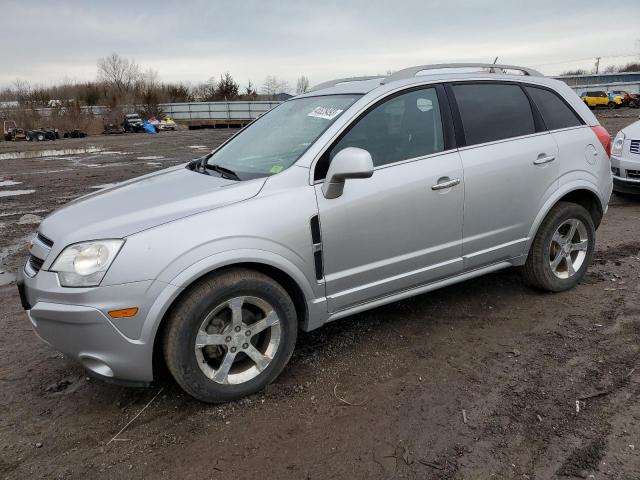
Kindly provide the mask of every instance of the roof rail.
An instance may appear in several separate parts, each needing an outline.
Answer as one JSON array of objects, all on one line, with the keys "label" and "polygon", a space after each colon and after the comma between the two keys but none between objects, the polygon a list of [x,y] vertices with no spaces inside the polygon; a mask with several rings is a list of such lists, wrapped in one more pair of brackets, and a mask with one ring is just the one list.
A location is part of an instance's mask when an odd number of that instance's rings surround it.
[{"label": "roof rail", "polygon": [[523,72],[524,75],[531,76],[545,76],[537,71],[529,68],[511,65],[480,63],[451,63],[447,64],[439,64],[423,65],[406,68],[398,71],[385,78],[381,84],[386,84],[397,80],[415,77],[419,72],[426,70],[462,68],[488,68],[490,73],[504,73],[505,70],[515,70]]},{"label": "roof rail", "polygon": [[352,77],[336,79],[324,82],[316,85],[311,88],[306,92],[311,92],[332,87],[339,84],[359,81],[363,81],[375,79],[380,78],[386,78],[383,76],[362,76],[358,77]]}]

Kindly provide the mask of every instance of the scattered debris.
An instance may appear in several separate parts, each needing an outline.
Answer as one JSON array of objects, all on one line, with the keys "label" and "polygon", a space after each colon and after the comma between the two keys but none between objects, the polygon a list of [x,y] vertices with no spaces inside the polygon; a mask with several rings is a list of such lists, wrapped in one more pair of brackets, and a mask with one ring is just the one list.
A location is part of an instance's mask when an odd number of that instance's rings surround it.
[{"label": "scattered debris", "polygon": [[439,464],[427,461],[422,459],[418,459],[418,462],[424,465],[437,470],[442,470],[445,468],[439,465]]},{"label": "scattered debris", "polygon": [[146,405],[126,424],[107,444],[108,445],[114,441],[126,441],[126,439],[118,439],[119,435],[125,431],[127,427],[137,419],[153,402],[160,394],[164,390],[163,386]]},{"label": "scattered debris", "polygon": [[[578,396],[577,404],[581,401],[607,395],[611,393],[613,391],[611,390],[606,390],[602,391],[598,391],[579,397]],[[579,407],[577,405],[577,411],[579,411]]]},{"label": "scattered debris", "polygon": [[35,442],[35,447],[37,448],[41,448],[43,445],[43,443],[41,442],[37,442],[36,444]]},{"label": "scattered debris", "polygon": [[365,404],[369,401],[369,397],[364,400],[358,403],[353,403],[346,400],[338,395],[337,392],[338,383],[336,383],[333,390],[334,396],[336,399],[349,406],[361,406]]},{"label": "scattered debris", "polygon": [[407,446],[404,446],[403,449],[402,457],[404,461],[407,465],[410,465],[414,463],[414,459],[412,454]]},{"label": "scattered debris", "polygon": [[467,420],[466,410],[464,409],[463,408],[462,413],[463,423],[466,424],[467,424],[468,418]]}]

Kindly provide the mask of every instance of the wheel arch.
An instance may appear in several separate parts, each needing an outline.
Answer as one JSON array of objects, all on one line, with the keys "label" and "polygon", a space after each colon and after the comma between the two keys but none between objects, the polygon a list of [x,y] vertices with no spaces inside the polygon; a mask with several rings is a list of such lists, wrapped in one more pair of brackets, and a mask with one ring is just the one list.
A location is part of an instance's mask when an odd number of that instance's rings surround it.
[{"label": "wheel arch", "polygon": [[297,316],[299,327],[303,330],[309,330],[312,313],[309,307],[313,299],[309,298],[309,294],[303,288],[291,273],[280,267],[264,261],[250,260],[213,266],[200,272],[196,276],[191,276],[181,289],[177,293],[165,306],[152,337],[153,346],[152,351],[152,358],[153,378],[157,378],[160,372],[164,377],[167,371],[162,352],[162,341],[168,318],[180,299],[184,297],[198,282],[207,277],[219,274],[232,269],[243,268],[260,272],[279,283],[287,292],[293,301]]},{"label": "wheel arch", "polygon": [[563,201],[568,202],[575,203],[584,207],[590,214],[596,230],[601,223],[604,213],[604,206],[596,188],[591,184],[587,182],[580,182],[575,184],[567,185],[564,189],[560,190],[546,202],[538,214],[530,232],[525,253],[525,258],[528,253],[535,237],[542,222],[552,208],[558,203]]}]

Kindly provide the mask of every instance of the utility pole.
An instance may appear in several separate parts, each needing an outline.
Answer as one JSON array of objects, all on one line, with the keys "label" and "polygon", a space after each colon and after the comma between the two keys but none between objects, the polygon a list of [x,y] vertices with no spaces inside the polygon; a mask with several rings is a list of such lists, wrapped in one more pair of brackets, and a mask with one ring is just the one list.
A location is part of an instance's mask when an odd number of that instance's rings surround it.
[{"label": "utility pole", "polygon": [[599,72],[599,66],[601,58],[602,57],[596,57],[595,68],[595,73],[598,74]]}]

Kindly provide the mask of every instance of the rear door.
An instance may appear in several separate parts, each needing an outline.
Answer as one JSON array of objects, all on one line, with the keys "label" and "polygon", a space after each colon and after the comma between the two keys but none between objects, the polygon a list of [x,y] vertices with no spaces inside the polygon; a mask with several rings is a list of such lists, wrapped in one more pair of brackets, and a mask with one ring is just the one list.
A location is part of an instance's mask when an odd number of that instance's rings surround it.
[{"label": "rear door", "polygon": [[587,169],[592,171],[598,178],[602,178],[598,170],[603,168],[607,170],[610,166],[608,160],[599,157],[597,152],[601,150],[597,144],[598,141],[592,130],[563,98],[551,89],[539,86],[526,86],[526,90],[540,113],[547,129],[555,139],[559,150],[557,161],[560,169],[559,176],[562,183],[563,175],[569,172],[575,172]]},{"label": "rear door", "polygon": [[546,130],[538,113],[523,88],[518,83],[498,82],[466,82],[448,85],[449,91],[454,99],[456,126],[462,137],[459,141],[465,181],[463,236],[464,270],[470,270],[523,255],[533,221],[548,195],[558,187],[558,150],[555,140]]}]

